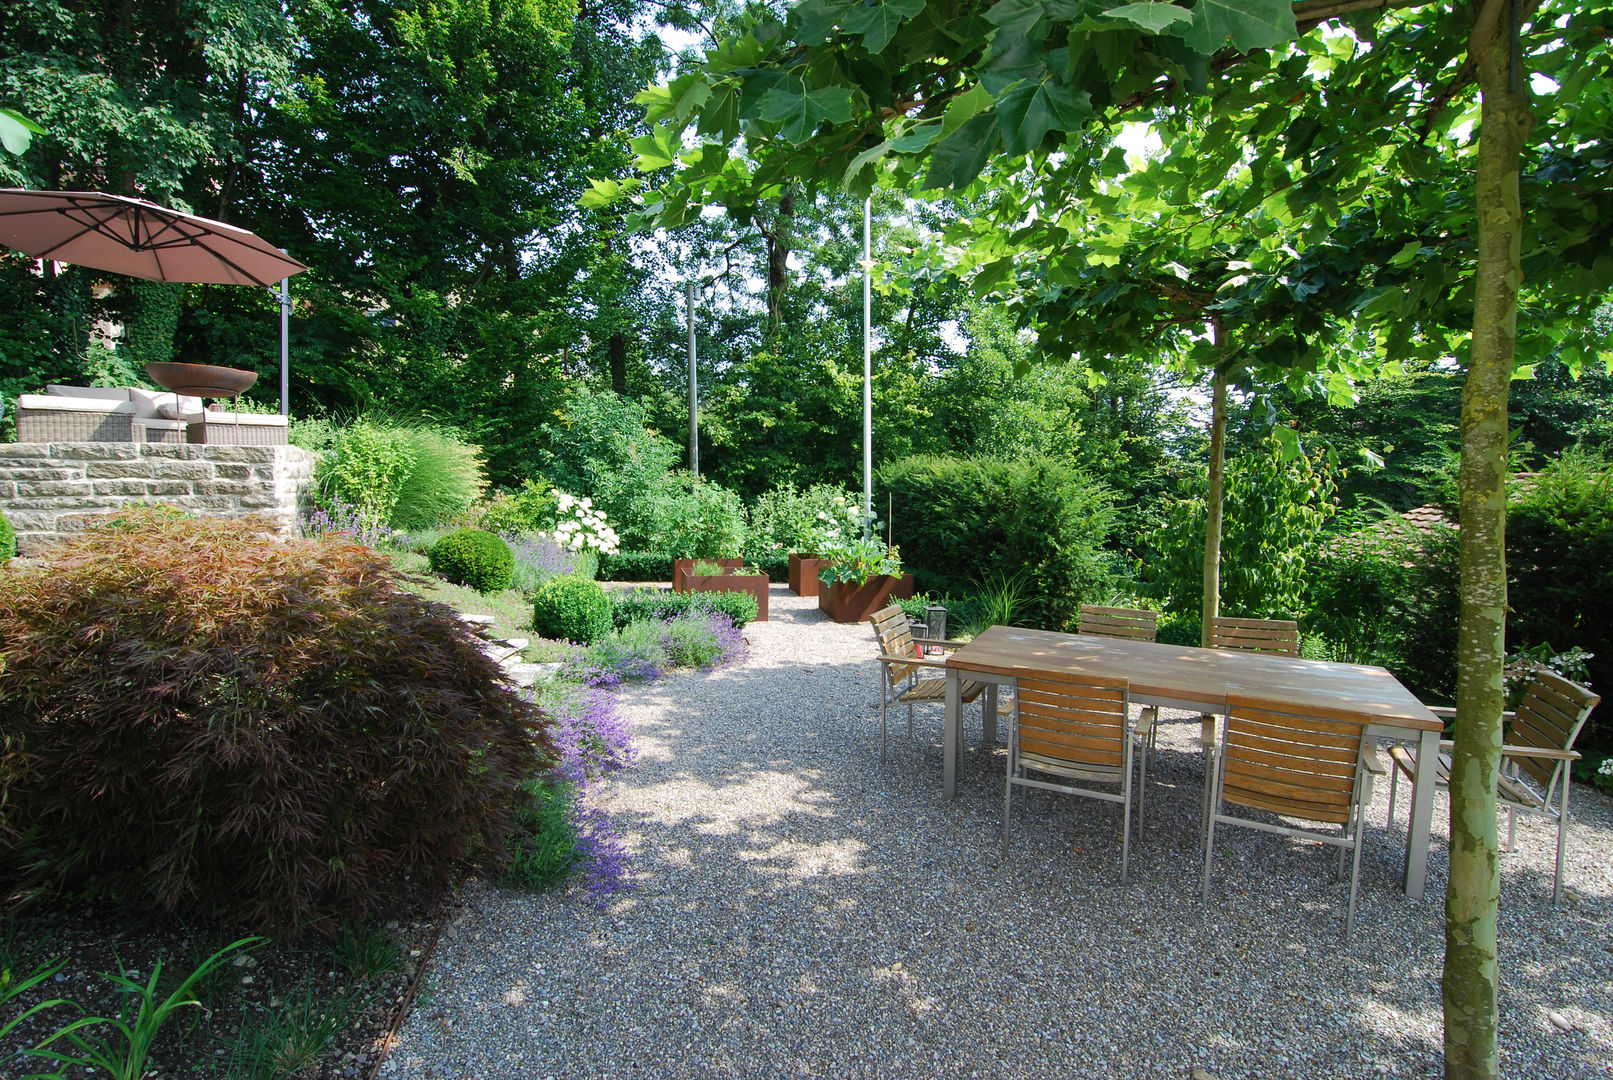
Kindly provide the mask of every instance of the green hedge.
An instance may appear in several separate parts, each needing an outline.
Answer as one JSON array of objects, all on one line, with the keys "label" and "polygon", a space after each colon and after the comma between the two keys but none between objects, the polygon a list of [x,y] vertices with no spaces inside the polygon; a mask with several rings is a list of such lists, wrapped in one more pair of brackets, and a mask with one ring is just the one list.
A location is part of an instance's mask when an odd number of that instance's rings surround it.
[{"label": "green hedge", "polygon": [[14,529],[4,513],[0,511],[0,565],[4,565],[16,555],[16,541]]},{"label": "green hedge", "polygon": [[626,582],[670,581],[674,556],[661,552],[622,551],[615,554],[600,555],[598,574],[599,580]]},{"label": "green hedge", "polygon": [[1110,557],[1102,550],[1115,520],[1111,496],[1101,483],[1050,459],[1001,460],[914,456],[882,466],[877,479],[893,500],[893,534],[905,568],[912,570],[920,590],[963,596],[979,591],[980,582],[994,576],[1024,575],[1029,598],[1024,618],[1033,626],[1058,630],[1072,624],[1082,601],[1109,594]]},{"label": "green hedge", "polygon": [[[1593,654],[1586,664],[1591,686],[1607,698],[1613,683],[1613,622],[1606,613],[1613,610],[1613,463],[1574,449],[1526,482],[1516,483],[1509,495],[1506,535],[1510,609],[1507,631],[1509,652],[1547,642],[1556,653],[1578,646]],[[1603,703],[1592,715],[1582,738],[1597,749],[1613,749],[1613,707]]]},{"label": "green hedge", "polygon": [[747,593],[717,593],[695,592],[675,593],[667,590],[637,589],[612,595],[611,600],[615,625],[619,628],[637,620],[649,618],[666,619],[694,612],[725,615],[737,627],[742,627],[758,615],[756,599]]}]

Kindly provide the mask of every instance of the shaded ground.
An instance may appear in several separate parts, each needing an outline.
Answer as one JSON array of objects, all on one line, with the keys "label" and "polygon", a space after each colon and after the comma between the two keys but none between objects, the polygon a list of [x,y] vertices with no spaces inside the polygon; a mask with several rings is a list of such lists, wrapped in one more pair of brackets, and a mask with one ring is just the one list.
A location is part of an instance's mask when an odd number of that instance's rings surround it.
[{"label": "shaded ground", "polygon": [[[643,756],[609,788],[608,808],[635,850],[635,889],[599,912],[574,898],[473,887],[465,910],[440,941],[425,990],[383,1075],[414,1078],[825,1076],[1185,1076],[1198,1067],[1218,1077],[1417,1077],[1438,1074],[1445,841],[1435,839],[1428,899],[1413,904],[1398,890],[1406,817],[1385,829],[1386,791],[1378,793],[1364,856],[1356,938],[1340,940],[1347,886],[1333,882],[1333,851],[1241,829],[1219,835],[1211,903],[1201,906],[1197,820],[1202,772],[1192,722],[1169,725],[1150,775],[1147,829],[1133,844],[1131,885],[1118,885],[1118,809],[1036,792],[1021,807],[1006,858],[1001,843],[1001,749],[982,750],[973,707],[959,798],[941,797],[940,709],[919,710],[916,741],[907,742],[904,714],[894,712],[890,757],[880,764],[874,640],[867,626],[836,627],[776,586],[772,622],[750,626],[752,660],[726,672],[677,675],[623,692]],[[1599,794],[1577,787],[1564,905],[1549,906],[1553,828],[1533,821],[1519,826],[1520,853],[1503,857],[1503,1073],[1512,1078],[1613,1077],[1613,962],[1607,928],[1613,911],[1613,806]],[[1436,803],[1436,832],[1446,830],[1444,795]]]}]

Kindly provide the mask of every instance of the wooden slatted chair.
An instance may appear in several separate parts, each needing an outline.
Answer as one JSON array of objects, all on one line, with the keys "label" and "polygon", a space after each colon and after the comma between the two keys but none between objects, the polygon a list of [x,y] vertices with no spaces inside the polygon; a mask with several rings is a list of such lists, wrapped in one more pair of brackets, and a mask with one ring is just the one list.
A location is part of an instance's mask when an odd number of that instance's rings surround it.
[{"label": "wooden slatted chair", "polygon": [[[905,704],[908,710],[909,738],[913,736],[913,708],[915,704],[945,704],[946,684],[944,659],[923,655],[923,647],[955,649],[963,643],[912,637],[905,612],[899,605],[893,605],[872,614],[869,618],[879,642],[882,673],[880,714],[881,726],[881,761],[885,761],[887,738],[887,710],[890,705]],[[986,690],[985,682],[965,679],[960,686],[963,704],[973,702]]]},{"label": "wooden slatted chair", "polygon": [[[1514,850],[1516,817],[1520,813],[1556,819],[1558,826],[1552,897],[1554,907],[1559,901],[1568,821],[1572,763],[1582,757],[1572,746],[1600,697],[1586,688],[1542,667],[1537,667],[1517,711],[1503,714],[1505,729],[1502,770],[1498,778],[1497,803],[1508,812],[1507,851]],[[1396,746],[1389,751],[1393,767],[1390,785],[1389,819],[1392,823],[1399,776],[1415,777],[1418,756],[1413,748]],[[1441,740],[1436,776],[1439,786],[1449,786],[1452,741]],[[1436,715],[1452,716],[1455,710],[1434,708]]]},{"label": "wooden slatted chair", "polygon": [[1300,651],[1298,624],[1293,620],[1271,620],[1217,617],[1211,622],[1211,647],[1237,649],[1298,657]]},{"label": "wooden slatted chair", "polygon": [[[1080,605],[1077,633],[1149,642],[1157,641],[1158,612],[1146,609],[1124,608],[1093,605]],[[1159,722],[1158,706],[1142,706],[1134,722],[1134,735],[1144,743],[1145,758],[1156,747]],[[1143,812],[1139,803],[1138,827],[1140,833],[1144,824]],[[1147,764],[1146,759],[1143,764],[1144,775]]]},{"label": "wooden slatted chair", "polygon": [[[1208,903],[1215,829],[1220,823],[1310,839],[1340,848],[1339,873],[1342,877],[1345,853],[1353,854],[1345,937],[1352,935],[1364,814],[1361,797],[1366,775],[1364,726],[1344,713],[1310,707],[1301,715],[1281,701],[1230,695],[1227,723],[1223,727],[1215,770],[1205,838],[1203,900]],[[1301,828],[1222,813],[1227,803],[1340,828],[1338,833]]]},{"label": "wooden slatted chair", "polygon": [[[1217,616],[1211,620],[1211,647],[1240,650],[1298,657],[1300,650],[1297,621],[1235,618]],[[1201,718],[1201,741],[1206,750],[1213,753],[1216,744],[1215,717],[1205,713]]]},{"label": "wooden slatted chair", "polygon": [[1158,613],[1147,609],[1118,608],[1093,605],[1081,605],[1079,610],[1078,633],[1152,642],[1156,640]]},{"label": "wooden slatted chair", "polygon": [[[1016,689],[1005,790],[1003,843],[1006,854],[1011,821],[1012,793],[1015,786],[1031,787],[1123,804],[1122,882],[1127,881],[1131,822],[1133,743],[1128,680],[1015,669]],[[1035,777],[1026,774],[1036,773],[1062,780],[1119,785],[1118,794]]]}]

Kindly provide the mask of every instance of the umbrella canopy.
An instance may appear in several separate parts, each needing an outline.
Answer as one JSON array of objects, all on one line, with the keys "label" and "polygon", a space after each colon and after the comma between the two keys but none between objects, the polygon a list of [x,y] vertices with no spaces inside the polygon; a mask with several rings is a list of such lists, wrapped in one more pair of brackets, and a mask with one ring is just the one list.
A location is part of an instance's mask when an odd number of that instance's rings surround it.
[{"label": "umbrella canopy", "polygon": [[308,268],[251,232],[225,223],[165,208],[144,200],[102,193],[0,189],[0,241],[29,255],[156,281],[258,285],[267,287]]}]

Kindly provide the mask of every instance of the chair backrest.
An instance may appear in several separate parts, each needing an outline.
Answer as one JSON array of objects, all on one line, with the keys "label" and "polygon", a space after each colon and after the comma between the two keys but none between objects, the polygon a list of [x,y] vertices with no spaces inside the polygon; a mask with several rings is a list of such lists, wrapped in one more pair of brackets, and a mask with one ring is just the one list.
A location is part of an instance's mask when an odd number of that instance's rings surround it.
[{"label": "chair backrest", "polygon": [[1129,729],[1129,680],[1015,668],[1018,754],[1034,763],[1054,764],[1064,772],[1083,774],[1092,779],[1109,779],[1123,770]]},{"label": "chair backrest", "polygon": [[1078,633],[1152,642],[1156,640],[1158,613],[1152,610],[1108,607],[1093,605],[1081,605],[1079,610]]},{"label": "chair backrest", "polygon": [[[881,654],[893,656],[920,656],[919,648],[913,639],[905,612],[899,605],[893,605],[869,615],[869,620],[878,638]],[[887,679],[891,684],[895,684],[919,669],[918,665],[891,664],[886,666]]]},{"label": "chair backrest", "polygon": [[1318,822],[1347,824],[1356,795],[1365,726],[1344,714],[1308,706],[1302,715],[1281,701],[1229,694],[1229,712],[1222,743],[1223,766],[1222,797],[1227,802]]},{"label": "chair backrest", "polygon": [[[1591,710],[1601,701],[1598,695],[1544,667],[1537,667],[1505,739],[1508,744],[1570,751]],[[1548,802],[1561,762],[1538,758],[1518,757],[1511,760],[1546,788]]]},{"label": "chair backrest", "polygon": [[1269,620],[1217,617],[1212,620],[1211,647],[1235,649],[1293,656],[1298,656],[1300,651],[1298,625],[1294,620]]}]

